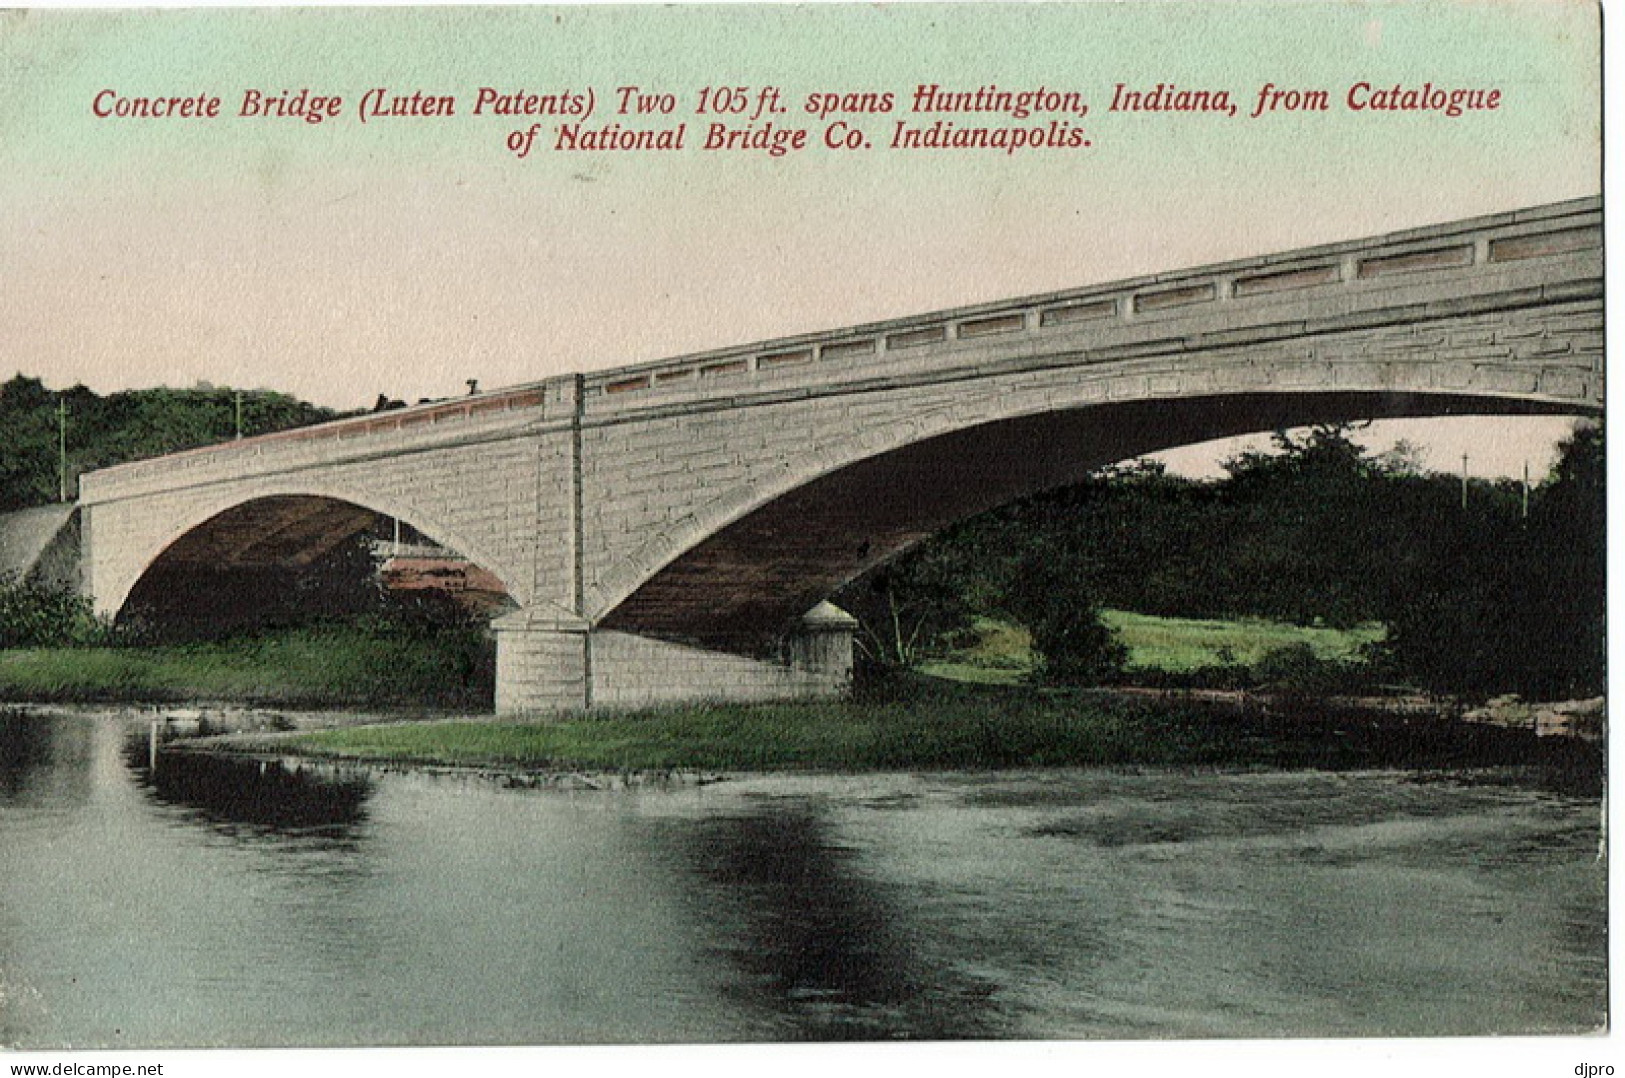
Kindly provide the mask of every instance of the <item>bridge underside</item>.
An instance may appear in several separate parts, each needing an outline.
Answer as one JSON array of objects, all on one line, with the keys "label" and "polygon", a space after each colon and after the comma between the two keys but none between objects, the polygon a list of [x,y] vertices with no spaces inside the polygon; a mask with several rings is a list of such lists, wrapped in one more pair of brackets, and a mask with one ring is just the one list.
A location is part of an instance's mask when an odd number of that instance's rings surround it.
[{"label": "bridge underside", "polygon": [[772,653],[804,612],[848,582],[950,523],[1032,493],[1076,482],[1103,465],[1167,449],[1248,433],[1334,422],[1433,416],[1563,414],[1574,410],[1518,400],[1436,394],[1366,393],[1281,394],[1277,393],[1114,404],[1037,415],[968,428],[860,462],[814,480],[724,528],[663,568],[599,623],[602,628],[745,654]]},{"label": "bridge underside", "polygon": [[161,638],[211,637],[219,633],[376,612],[381,593],[375,542],[391,536],[390,518],[367,508],[329,496],[285,495],[255,499],[221,513],[181,536],[158,556],[133,587],[118,616],[121,623],[140,627]]},{"label": "bridge underside", "polygon": [[335,499],[310,496],[283,496],[258,499],[233,508],[179,538],[164,553],[162,560],[173,567],[214,567],[254,568],[304,566],[314,563],[348,539],[374,526],[382,518],[371,510]]}]

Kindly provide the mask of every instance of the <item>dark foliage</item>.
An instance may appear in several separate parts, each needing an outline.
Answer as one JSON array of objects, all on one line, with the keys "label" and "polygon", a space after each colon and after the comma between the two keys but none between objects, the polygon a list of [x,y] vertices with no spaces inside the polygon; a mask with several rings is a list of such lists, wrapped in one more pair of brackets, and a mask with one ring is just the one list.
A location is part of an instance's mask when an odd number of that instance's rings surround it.
[{"label": "dark foliage", "polygon": [[0,574],[0,650],[11,648],[73,646],[101,643],[109,636],[109,628],[93,614],[89,599],[67,589],[18,580],[11,576]]},{"label": "dark foliage", "polygon": [[1603,429],[1581,428],[1564,446],[1549,481],[1534,492],[1528,517],[1493,503],[1452,513],[1435,512],[1420,519],[1413,535],[1414,548],[1396,573],[1382,615],[1389,628],[1385,649],[1393,666],[1429,688],[1480,696],[1512,691],[1535,700],[1597,696],[1605,690],[1605,577],[1606,551]]},{"label": "dark foliage", "polygon": [[1584,426],[1565,445],[1551,476],[1534,491],[1526,519],[1519,484],[1473,481],[1464,494],[1460,477],[1422,473],[1405,447],[1378,456],[1365,452],[1344,427],[1324,426],[1297,435],[1277,434],[1271,452],[1246,453],[1226,463],[1226,476],[1216,481],[1187,480],[1146,462],[1102,470],[1084,483],[1018,502],[937,536],[861,583],[885,599],[882,607],[850,589],[839,598],[869,626],[887,624],[886,613],[917,612],[906,624],[908,645],[884,656],[903,665],[952,645],[974,615],[1010,618],[1031,631],[1048,679],[1080,685],[1112,679],[1122,654],[1096,615],[1102,606],[1170,616],[1228,618],[1252,616],[1345,627],[1378,620],[1388,627],[1387,643],[1365,668],[1316,661],[1301,651],[1272,656],[1267,670],[1250,672],[1246,680],[1337,692],[1373,675],[1470,696],[1513,692],[1540,699],[1596,695],[1604,690],[1604,520],[1603,430]]},{"label": "dark foliage", "polygon": [[1100,618],[1100,608],[1093,591],[1085,551],[1076,545],[1076,537],[1059,531],[1042,536],[1022,553],[999,608],[1028,629],[1040,661],[1035,673],[1044,682],[1061,685],[1086,686],[1108,683],[1121,675],[1129,653]]},{"label": "dark foliage", "polygon": [[[40,380],[19,374],[0,385],[0,512],[49,503],[59,497],[59,403],[65,406],[69,496],[81,472],[228,440],[236,434],[236,391],[224,388],[180,390],[160,389],[119,392],[103,397],[80,385],[58,393],[46,388]],[[333,419],[336,413],[275,392],[244,391],[242,400],[244,434],[257,435]]]},{"label": "dark foliage", "polygon": [[915,547],[850,584],[835,597],[836,603],[860,621],[856,643],[862,660],[879,667],[908,667],[963,642],[968,636],[973,616],[983,611],[1004,587],[1010,569],[986,517],[961,524]]}]

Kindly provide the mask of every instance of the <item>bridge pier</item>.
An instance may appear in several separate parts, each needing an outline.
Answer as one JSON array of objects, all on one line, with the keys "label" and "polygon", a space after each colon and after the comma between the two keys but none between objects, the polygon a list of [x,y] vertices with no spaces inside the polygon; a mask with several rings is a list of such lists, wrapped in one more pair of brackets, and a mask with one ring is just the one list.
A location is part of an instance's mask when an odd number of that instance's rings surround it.
[{"label": "bridge pier", "polygon": [[584,710],[590,705],[588,622],[566,611],[530,606],[494,620],[491,625],[496,637],[496,670],[495,707],[499,716]]},{"label": "bridge pier", "polygon": [[721,652],[624,632],[591,629],[584,620],[566,612],[530,608],[493,621],[497,639],[496,710],[499,716],[543,715],[592,710],[614,710],[705,702],[747,702],[844,696],[851,686],[855,619],[831,604],[821,603],[801,619],[798,629],[787,641],[787,661],[778,662]]}]

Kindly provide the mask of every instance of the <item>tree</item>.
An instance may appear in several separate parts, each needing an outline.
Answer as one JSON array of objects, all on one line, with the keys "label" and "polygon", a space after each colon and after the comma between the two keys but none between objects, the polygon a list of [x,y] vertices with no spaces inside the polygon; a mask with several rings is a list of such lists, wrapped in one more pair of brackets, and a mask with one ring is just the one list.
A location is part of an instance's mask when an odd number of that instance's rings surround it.
[{"label": "tree", "polygon": [[969,629],[974,611],[969,596],[970,563],[975,547],[961,540],[923,543],[860,578],[836,596],[836,603],[859,620],[857,645],[868,659],[885,666],[910,668],[929,655],[942,649],[954,636]]},{"label": "tree", "polygon": [[1231,609],[1216,612],[1228,616],[1252,614],[1305,623],[1320,621],[1345,627],[1371,620],[1378,614],[1378,596],[1394,548],[1405,543],[1404,524],[1382,508],[1399,478],[1385,458],[1374,456],[1354,440],[1348,425],[1319,425],[1299,435],[1276,432],[1273,453],[1249,452],[1225,462],[1227,477],[1219,491],[1227,509],[1225,526],[1230,536],[1222,563],[1229,574],[1225,592],[1234,597]]},{"label": "tree", "polygon": [[1604,433],[1600,426],[1581,428],[1560,447],[1558,463],[1534,496],[1528,520],[1522,520],[1515,491],[1475,490],[1466,510],[1461,509],[1454,479],[1434,477],[1428,506],[1405,509],[1416,547],[1396,573],[1382,613],[1389,630],[1383,649],[1396,671],[1432,689],[1481,696],[1512,692],[1540,700],[1600,695],[1605,689],[1605,550]]},{"label": "tree", "polygon": [[1548,694],[1575,697],[1602,694],[1606,687],[1606,452],[1604,427],[1600,424],[1582,426],[1560,446],[1558,462],[1531,511],[1530,528],[1541,555],[1538,568],[1544,575],[1525,596],[1534,624],[1546,631],[1536,645],[1548,649],[1552,660],[1544,688]]},{"label": "tree", "polygon": [[19,375],[0,385],[0,512],[49,503],[58,497],[56,418],[52,395],[39,380]]},{"label": "tree", "polygon": [[1083,566],[1087,561],[1063,534],[1032,545],[1019,562],[1003,600],[1003,609],[1030,632],[1034,649],[1040,661],[1036,672],[1039,678],[1055,685],[1096,685],[1115,680],[1122,672],[1128,657],[1127,650],[1100,617],[1100,607]]}]

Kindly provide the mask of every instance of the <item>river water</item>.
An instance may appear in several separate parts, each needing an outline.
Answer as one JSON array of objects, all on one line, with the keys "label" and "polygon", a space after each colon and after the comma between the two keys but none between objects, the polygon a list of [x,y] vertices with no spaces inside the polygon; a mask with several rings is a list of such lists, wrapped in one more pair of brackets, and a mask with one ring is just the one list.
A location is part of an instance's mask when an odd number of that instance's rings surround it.
[{"label": "river water", "polygon": [[838,1039],[1241,1037],[1571,1032],[1596,1028],[1606,1019],[1605,879],[1598,799],[1547,792],[1506,771],[1459,774],[1053,770],[1027,772],[749,777],[711,784],[607,790],[513,789],[475,777],[355,772],[315,778],[239,764],[216,769],[162,760],[155,780],[137,715],[106,708],[0,713],[0,1044],[25,1047],[630,1042]]}]

